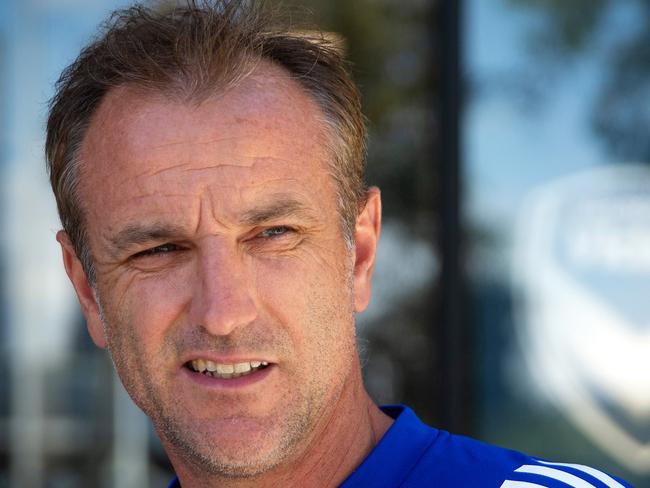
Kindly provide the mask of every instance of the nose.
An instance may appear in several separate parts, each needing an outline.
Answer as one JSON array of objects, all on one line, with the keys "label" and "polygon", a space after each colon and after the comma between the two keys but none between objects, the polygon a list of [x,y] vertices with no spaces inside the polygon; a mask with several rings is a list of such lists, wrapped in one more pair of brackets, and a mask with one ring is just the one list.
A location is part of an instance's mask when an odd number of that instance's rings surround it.
[{"label": "nose", "polygon": [[224,242],[219,243],[215,242],[205,246],[199,253],[199,261],[196,283],[196,289],[193,294],[190,313],[193,323],[200,325],[213,335],[222,336],[228,335],[238,328],[253,322],[257,316],[257,307],[253,298],[255,289],[254,276],[245,260],[245,256],[241,256],[236,249],[230,249]]}]

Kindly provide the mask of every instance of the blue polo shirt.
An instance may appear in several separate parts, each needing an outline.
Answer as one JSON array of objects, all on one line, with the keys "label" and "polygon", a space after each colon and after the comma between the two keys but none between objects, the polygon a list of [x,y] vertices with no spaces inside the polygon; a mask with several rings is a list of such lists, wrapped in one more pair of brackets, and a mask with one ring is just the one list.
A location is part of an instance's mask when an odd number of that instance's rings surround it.
[{"label": "blue polo shirt", "polygon": [[571,486],[578,488],[627,488],[631,486],[604,473],[586,466],[562,463],[551,463],[533,458],[522,453],[494,446],[462,436],[458,436],[428,426],[421,421],[410,408],[403,406],[391,406],[381,408],[387,414],[396,420],[375,448],[358,468],[346,479],[340,488],[375,487],[495,488],[567,488]]},{"label": "blue polo shirt", "polygon": [[[362,463],[342,484],[341,488],[382,487],[493,488],[631,488],[631,485],[595,469],[577,464],[553,463],[533,458],[522,453],[497,447],[430,427],[423,423],[410,408],[403,406],[382,407],[383,411],[395,420],[378,444]],[[174,480],[168,488],[180,488],[178,481]]]}]

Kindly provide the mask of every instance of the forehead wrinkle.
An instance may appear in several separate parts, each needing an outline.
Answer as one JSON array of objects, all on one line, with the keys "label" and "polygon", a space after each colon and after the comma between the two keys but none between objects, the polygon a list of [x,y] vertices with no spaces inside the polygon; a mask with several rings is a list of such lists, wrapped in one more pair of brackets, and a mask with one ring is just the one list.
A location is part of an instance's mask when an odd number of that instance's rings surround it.
[{"label": "forehead wrinkle", "polygon": [[287,159],[279,157],[239,154],[238,154],[232,159],[241,160],[254,160],[248,164],[244,164],[236,162],[229,163],[225,162],[214,164],[208,164],[197,167],[191,167],[193,163],[185,163],[181,165],[176,165],[172,167],[160,169],[152,173],[143,172],[141,175],[145,175],[149,174],[153,176],[169,170],[178,169],[182,169],[188,172],[200,172],[210,170],[223,168],[246,169],[254,169],[258,164],[269,163],[287,164]]},{"label": "forehead wrinkle", "polygon": [[173,170],[177,170],[182,169],[191,165],[191,163],[180,163],[169,167],[165,167],[157,169],[147,169],[141,172],[136,174],[135,177],[137,179],[148,176],[154,176]]},{"label": "forehead wrinkle", "polygon": [[248,164],[236,163],[237,162],[229,163],[207,164],[197,167],[192,167],[195,163],[192,162],[180,163],[170,166],[156,169],[147,169],[138,173],[133,176],[127,176],[121,180],[121,184],[133,178],[140,181],[143,177],[149,177],[158,176],[167,172],[176,170],[190,172],[199,172],[217,169],[224,169],[228,168],[237,169],[254,169],[257,164],[268,162],[272,163],[287,164],[287,159],[269,156],[247,155],[238,155],[232,159],[245,160],[250,159],[252,162]]},{"label": "forehead wrinkle", "polygon": [[[302,181],[298,178],[294,177],[281,176],[276,177],[267,177],[260,181],[246,181],[245,185],[248,188],[260,186],[267,186],[271,183],[281,182],[286,183],[292,182],[293,183],[299,183]],[[224,183],[214,183],[210,186],[228,188],[232,188],[232,184]]]},{"label": "forehead wrinkle", "polygon": [[160,191],[152,191],[133,196],[123,199],[123,203],[133,202],[136,203],[149,198],[156,198],[162,196],[169,198],[182,198],[194,196],[191,192],[176,193],[166,192],[158,192]]},{"label": "forehead wrinkle", "polygon": [[185,145],[195,145],[200,146],[223,142],[228,142],[237,140],[242,139],[243,135],[236,135],[238,136],[224,137],[217,137],[206,140],[193,140],[191,141],[185,140],[173,141],[154,145],[149,149],[161,149]]},{"label": "forehead wrinkle", "polygon": [[[295,182],[300,182],[299,178],[276,177],[278,178],[267,178],[262,181],[254,182],[256,181],[248,181],[245,183],[246,187],[244,188],[238,188],[240,200],[244,199],[243,195],[246,190],[248,190],[259,187],[268,187],[270,184],[278,182],[284,183]],[[222,189],[228,191],[232,191],[236,188],[232,184],[226,183],[210,183],[209,188],[213,191],[216,189]]]},{"label": "forehead wrinkle", "polygon": [[215,209],[216,200],[213,196],[212,190],[210,186],[205,186],[203,189],[199,198],[198,219],[195,228],[195,234],[199,235],[201,228],[206,224],[208,229],[213,228],[215,223],[226,230],[230,227],[224,219],[219,217],[216,208]]},{"label": "forehead wrinkle", "polygon": [[133,176],[128,176],[121,180],[121,184],[133,178],[138,181],[140,181],[144,178],[159,176],[166,173],[176,171],[195,172],[199,172],[223,168],[249,168],[254,165],[231,163],[207,164],[198,168],[192,167],[195,163],[189,162],[185,163],[181,163],[161,168],[145,170]]}]

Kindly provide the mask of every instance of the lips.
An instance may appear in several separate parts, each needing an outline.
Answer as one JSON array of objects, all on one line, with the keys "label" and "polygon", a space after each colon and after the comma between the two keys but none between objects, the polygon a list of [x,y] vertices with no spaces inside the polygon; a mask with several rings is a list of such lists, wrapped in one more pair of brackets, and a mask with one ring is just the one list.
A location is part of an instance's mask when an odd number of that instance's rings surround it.
[{"label": "lips", "polygon": [[255,360],[230,364],[224,363],[219,363],[209,360],[200,358],[188,362],[184,365],[190,370],[204,375],[222,379],[231,379],[249,375],[259,370],[267,368],[270,364],[266,361]]}]

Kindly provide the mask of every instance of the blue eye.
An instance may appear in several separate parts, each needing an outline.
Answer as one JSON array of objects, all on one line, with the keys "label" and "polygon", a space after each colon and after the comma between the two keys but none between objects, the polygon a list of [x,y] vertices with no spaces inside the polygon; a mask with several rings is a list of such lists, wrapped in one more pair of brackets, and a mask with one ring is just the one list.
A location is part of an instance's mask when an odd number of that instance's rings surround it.
[{"label": "blue eye", "polygon": [[266,229],[260,233],[261,236],[269,238],[281,236],[288,233],[292,231],[292,229],[286,226],[277,226]]}]

